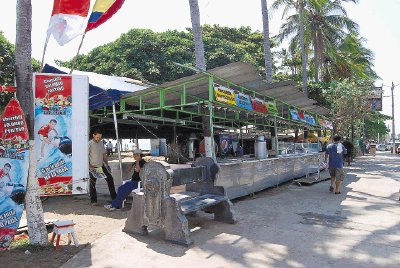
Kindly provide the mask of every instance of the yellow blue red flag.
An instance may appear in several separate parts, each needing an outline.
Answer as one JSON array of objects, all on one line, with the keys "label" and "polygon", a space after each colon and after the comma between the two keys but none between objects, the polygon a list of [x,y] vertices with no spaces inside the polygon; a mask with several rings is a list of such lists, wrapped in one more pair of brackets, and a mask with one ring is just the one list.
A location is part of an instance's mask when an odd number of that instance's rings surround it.
[{"label": "yellow blue red flag", "polygon": [[110,18],[120,9],[123,4],[125,0],[97,0],[93,8],[92,13],[89,19],[87,27],[85,31],[86,32],[96,28],[105,22]]}]

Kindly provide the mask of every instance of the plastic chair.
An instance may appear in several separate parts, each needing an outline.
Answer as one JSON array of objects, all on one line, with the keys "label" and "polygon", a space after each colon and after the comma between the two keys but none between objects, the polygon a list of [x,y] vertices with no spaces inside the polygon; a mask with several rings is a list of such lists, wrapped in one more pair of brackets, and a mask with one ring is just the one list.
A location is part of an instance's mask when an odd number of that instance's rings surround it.
[{"label": "plastic chair", "polygon": [[76,247],[79,247],[79,245],[76,234],[74,228],[75,223],[72,220],[68,220],[64,221],[55,221],[54,224],[53,235],[50,242],[52,245],[57,234],[56,246],[56,250],[60,249],[59,248],[60,237],[63,233],[68,235],[68,245],[71,244],[71,235],[73,240]]}]

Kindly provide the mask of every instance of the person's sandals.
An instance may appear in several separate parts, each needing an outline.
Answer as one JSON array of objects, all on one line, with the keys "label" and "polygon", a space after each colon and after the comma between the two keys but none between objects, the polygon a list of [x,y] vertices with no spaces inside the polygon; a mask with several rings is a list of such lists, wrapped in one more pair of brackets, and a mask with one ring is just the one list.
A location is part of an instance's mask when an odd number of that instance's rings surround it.
[{"label": "person's sandals", "polygon": [[341,192],[335,192],[335,194],[341,194]]},{"label": "person's sandals", "polygon": [[333,186],[330,186],[329,189],[330,192],[333,192],[334,189]]}]

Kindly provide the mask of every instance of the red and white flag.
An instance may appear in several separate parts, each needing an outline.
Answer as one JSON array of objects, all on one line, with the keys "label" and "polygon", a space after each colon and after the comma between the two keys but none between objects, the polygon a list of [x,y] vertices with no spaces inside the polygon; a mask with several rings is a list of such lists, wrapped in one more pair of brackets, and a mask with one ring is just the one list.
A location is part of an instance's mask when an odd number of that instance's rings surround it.
[{"label": "red and white flag", "polygon": [[90,0],[54,0],[54,4],[52,14],[50,21],[49,26],[47,33],[47,41],[52,34],[53,36],[60,46],[64,45],[76,37],[84,33],[86,24],[86,18],[88,14],[90,7]]}]

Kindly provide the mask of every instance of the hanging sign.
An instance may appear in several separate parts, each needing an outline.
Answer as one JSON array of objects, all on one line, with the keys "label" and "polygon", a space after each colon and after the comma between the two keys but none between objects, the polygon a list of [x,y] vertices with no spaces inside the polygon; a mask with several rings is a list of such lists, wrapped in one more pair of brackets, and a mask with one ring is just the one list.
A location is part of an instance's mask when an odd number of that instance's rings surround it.
[{"label": "hanging sign", "polygon": [[298,113],[299,119],[300,121],[305,122],[306,122],[305,116],[304,116],[303,112],[299,111],[296,113]]},{"label": "hanging sign", "polygon": [[297,111],[298,110],[291,109],[289,110],[291,115],[291,119],[296,121],[300,121],[299,115]]},{"label": "hanging sign", "polygon": [[366,111],[382,111],[382,98],[377,98],[375,99],[369,99],[366,101],[365,108]]},{"label": "hanging sign", "polygon": [[215,97],[216,101],[223,103],[225,103],[231,105],[236,105],[235,95],[233,90],[222,86],[218,84],[215,83],[213,84]]},{"label": "hanging sign", "polygon": [[1,108],[4,108],[0,119],[0,210],[0,250],[6,250],[12,241],[19,224],[23,211],[29,165],[29,146],[28,142],[29,136],[24,114],[17,99],[12,98],[5,107],[1,104]]},{"label": "hanging sign", "polygon": [[[35,151],[37,159],[37,176],[40,187],[40,194],[44,196],[59,195],[72,195],[74,188],[76,193],[86,193],[86,182],[82,179],[88,177],[87,170],[87,145],[88,139],[87,135],[88,99],[87,95],[88,85],[88,77],[66,75],[44,74],[36,74],[34,79],[35,101],[35,140],[37,145]],[[75,184],[72,178],[75,177]]]},{"label": "hanging sign", "polygon": [[367,92],[367,100],[366,100],[364,109],[367,111],[382,111],[382,99],[383,91],[382,87],[375,87],[375,88]]},{"label": "hanging sign", "polygon": [[315,125],[316,121],[315,123],[315,118],[313,116],[306,114],[304,115],[305,119],[305,120],[308,124]]},{"label": "hanging sign", "polygon": [[265,106],[264,100],[254,97],[255,98],[251,98],[252,106],[253,104],[253,109],[258,112],[265,113],[267,113],[266,104]]},{"label": "hanging sign", "polygon": [[333,129],[333,127],[332,122],[323,118],[320,118],[319,121],[319,125],[327,129]]},{"label": "hanging sign", "polygon": [[265,101],[265,104],[268,114],[274,115],[278,114],[277,107],[276,108],[276,103],[274,101],[270,100],[269,101]]},{"label": "hanging sign", "polygon": [[235,98],[236,104],[237,106],[248,110],[253,110],[252,101],[251,103],[250,97],[246,94],[241,93],[237,93],[236,95],[235,93]]}]

